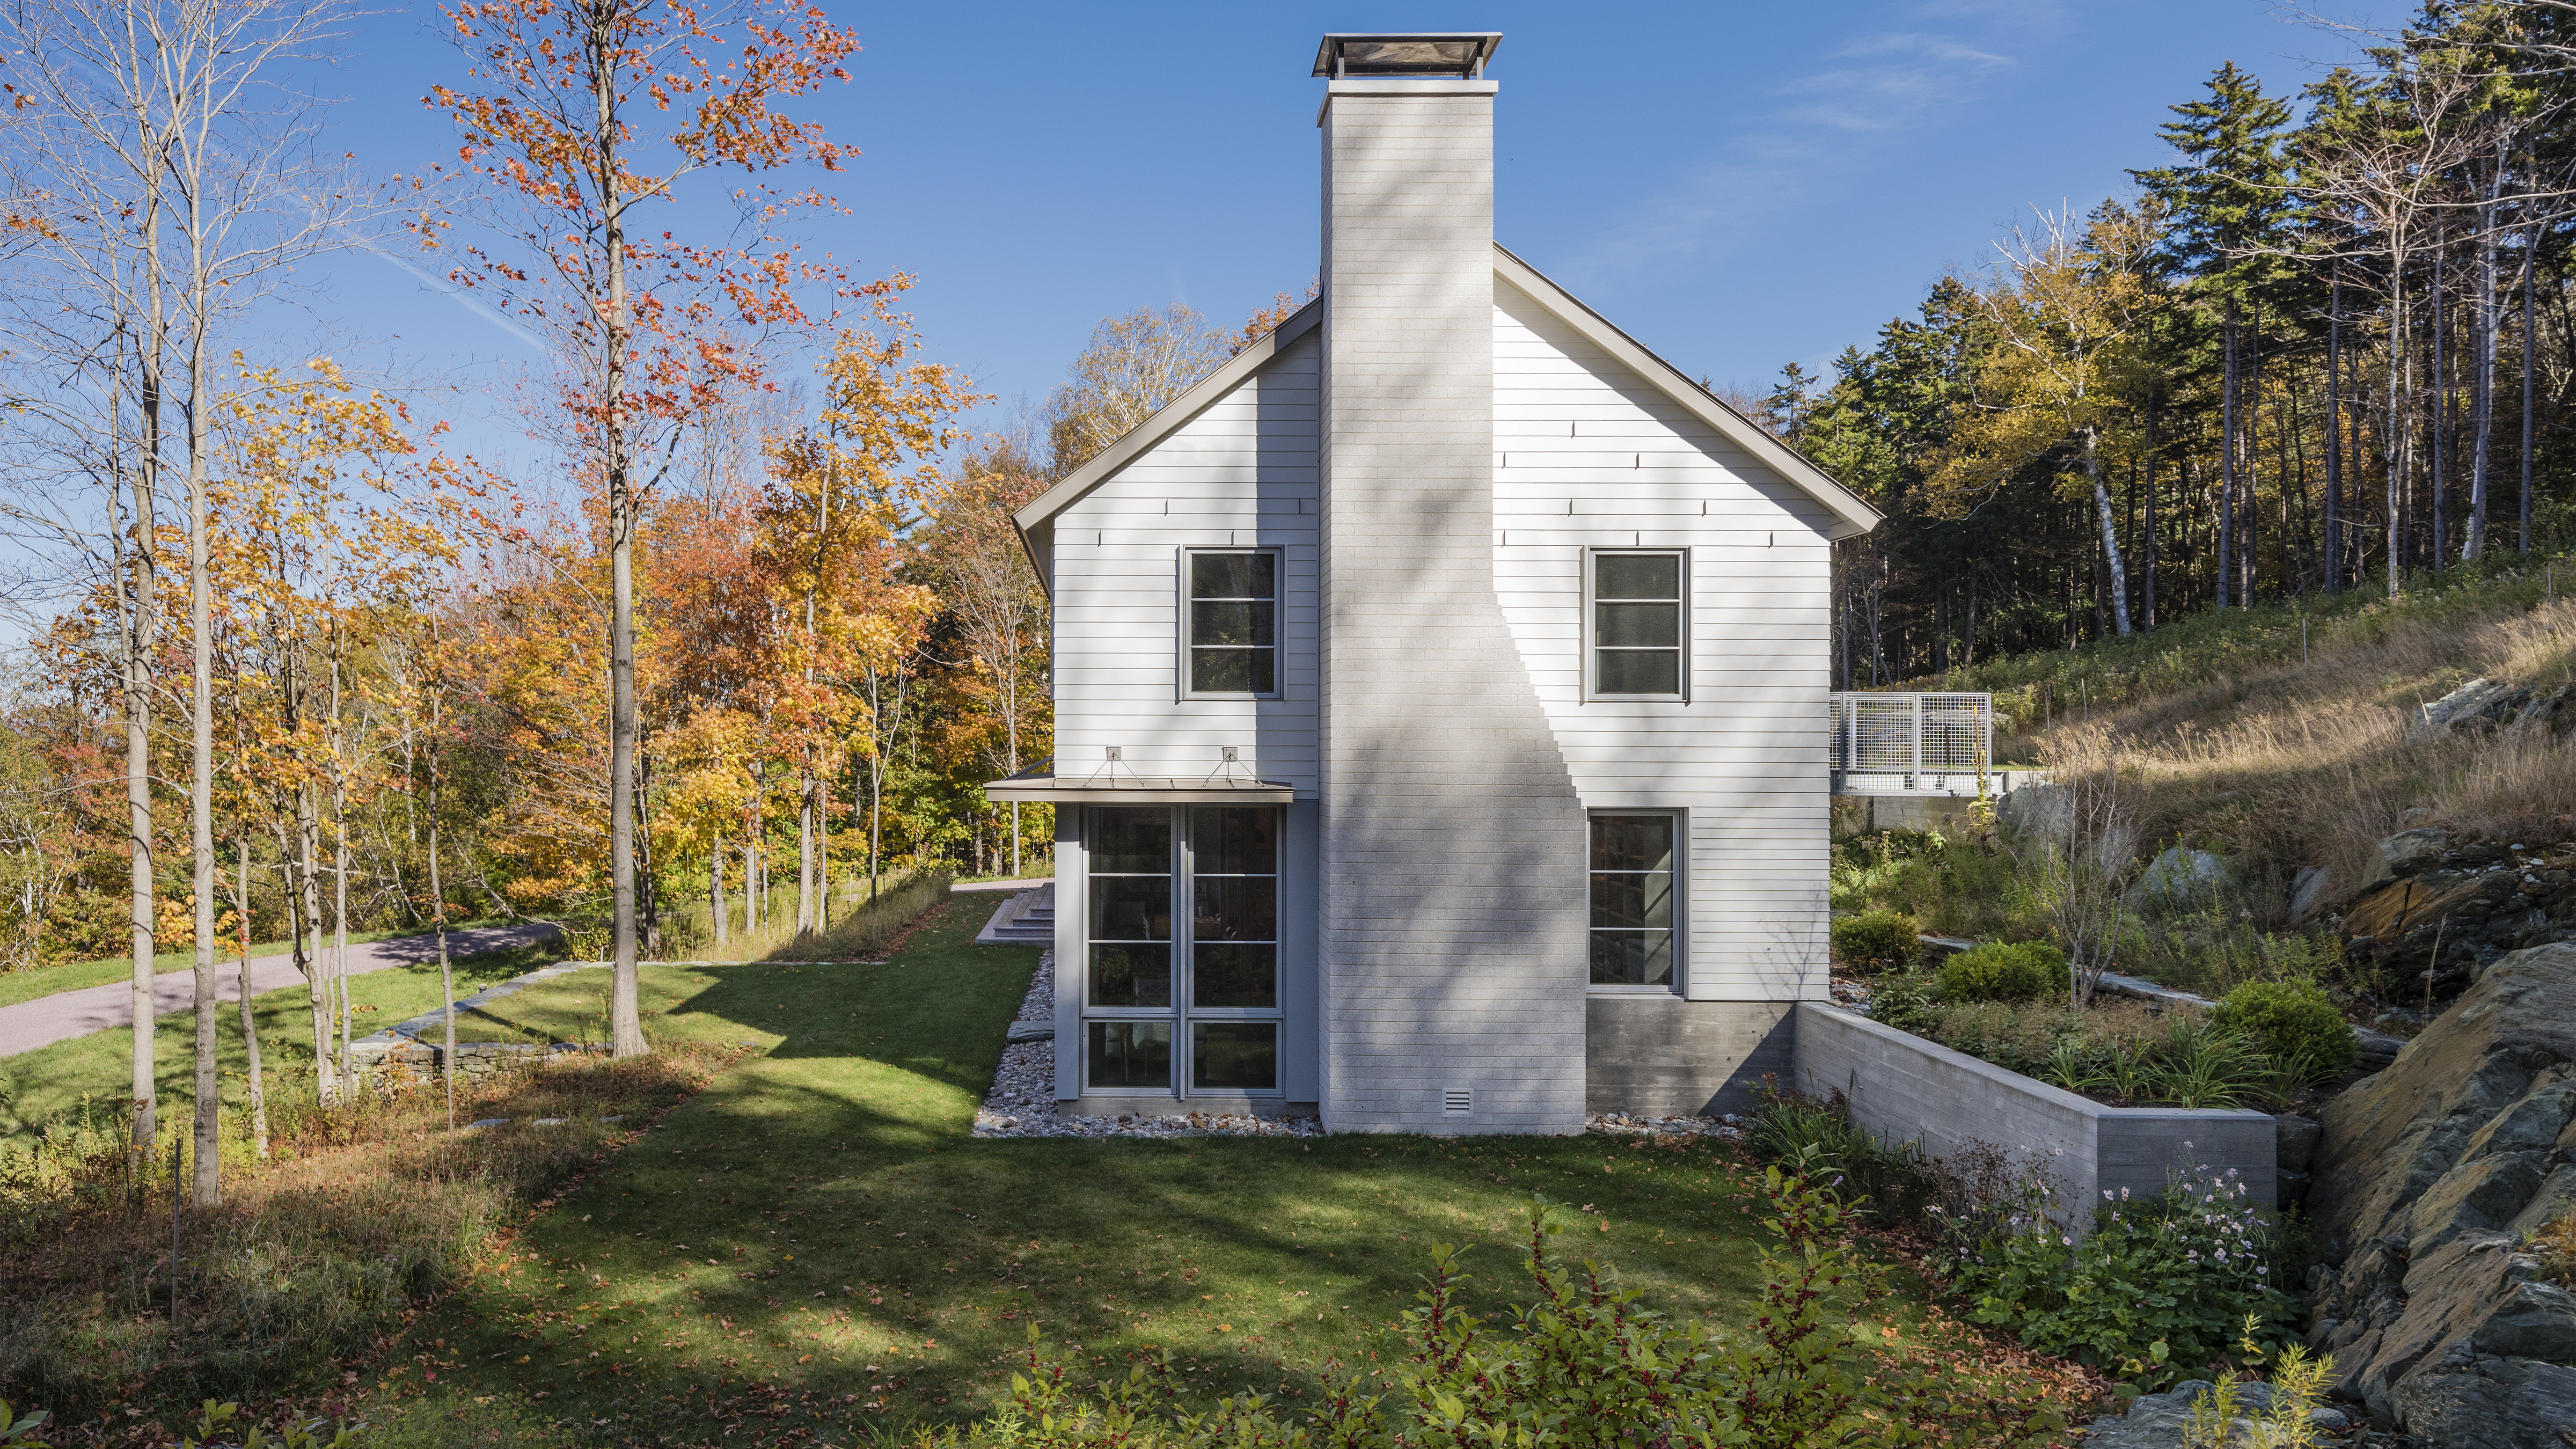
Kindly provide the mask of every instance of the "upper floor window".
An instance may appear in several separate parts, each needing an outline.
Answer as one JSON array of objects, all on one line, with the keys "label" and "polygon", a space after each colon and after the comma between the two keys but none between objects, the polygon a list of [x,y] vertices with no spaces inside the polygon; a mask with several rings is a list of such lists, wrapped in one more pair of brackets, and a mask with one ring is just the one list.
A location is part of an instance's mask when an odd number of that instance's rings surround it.
[{"label": "upper floor window", "polygon": [[1195,696],[1256,697],[1278,695],[1278,617],[1279,554],[1273,550],[1190,550],[1183,554],[1185,591],[1183,649],[1188,694]]},{"label": "upper floor window", "polygon": [[1687,619],[1687,557],[1683,550],[1591,550],[1586,557],[1588,698],[1678,700],[1685,697]]}]

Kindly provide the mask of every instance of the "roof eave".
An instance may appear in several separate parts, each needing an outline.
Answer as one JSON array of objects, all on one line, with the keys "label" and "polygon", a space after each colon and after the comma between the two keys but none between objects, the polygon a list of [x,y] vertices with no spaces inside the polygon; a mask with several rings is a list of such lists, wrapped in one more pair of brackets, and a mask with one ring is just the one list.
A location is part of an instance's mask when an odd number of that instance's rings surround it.
[{"label": "roof eave", "polygon": [[1883,515],[1804,456],[1716,397],[1565,289],[1496,242],[1497,273],[1716,430],[1822,504],[1834,518],[1825,535],[1834,542],[1867,534],[1883,521]]},{"label": "roof eave", "polygon": [[[1033,536],[1064,508],[1077,501],[1224,396],[1322,321],[1321,298],[1305,304],[1274,328],[1014,514],[1014,522],[1036,561]],[[1039,563],[1040,578],[1047,579],[1048,569]]]}]

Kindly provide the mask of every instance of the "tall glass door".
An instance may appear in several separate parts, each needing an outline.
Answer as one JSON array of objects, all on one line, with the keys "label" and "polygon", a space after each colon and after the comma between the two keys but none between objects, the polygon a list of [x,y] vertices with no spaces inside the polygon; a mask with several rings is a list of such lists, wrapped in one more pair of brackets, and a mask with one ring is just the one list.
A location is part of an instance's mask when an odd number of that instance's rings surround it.
[{"label": "tall glass door", "polygon": [[1089,874],[1082,1047],[1085,1092],[1256,1095],[1279,1091],[1278,868],[1282,812],[1274,807],[1093,807],[1087,821]]}]

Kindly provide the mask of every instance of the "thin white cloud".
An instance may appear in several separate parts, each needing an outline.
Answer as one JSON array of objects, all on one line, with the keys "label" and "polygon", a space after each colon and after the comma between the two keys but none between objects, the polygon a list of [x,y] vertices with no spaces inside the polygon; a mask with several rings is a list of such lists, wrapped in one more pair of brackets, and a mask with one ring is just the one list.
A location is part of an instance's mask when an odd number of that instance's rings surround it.
[{"label": "thin white cloud", "polygon": [[[1952,34],[1921,27],[1875,31],[1849,37],[1821,59],[1829,63],[1777,83],[1769,93],[1780,101],[1759,124],[1724,139],[1718,156],[1689,172],[1679,184],[1627,211],[1572,262],[1568,280],[1597,281],[1686,255],[1722,250],[1754,229],[1775,227],[1807,204],[1844,191],[1850,174],[1868,159],[1859,137],[1920,131],[1945,113],[1981,100],[1983,82],[2018,62],[2007,50],[1988,41],[1981,26]],[[1982,18],[1989,11],[1949,4],[1917,8],[1914,18],[1971,8]]]},{"label": "thin white cloud", "polygon": [[514,320],[499,312],[451,280],[434,274],[395,252],[369,242],[363,245],[368,252],[402,269],[473,316],[499,329],[523,343],[542,357],[548,353],[547,345],[532,332]]}]

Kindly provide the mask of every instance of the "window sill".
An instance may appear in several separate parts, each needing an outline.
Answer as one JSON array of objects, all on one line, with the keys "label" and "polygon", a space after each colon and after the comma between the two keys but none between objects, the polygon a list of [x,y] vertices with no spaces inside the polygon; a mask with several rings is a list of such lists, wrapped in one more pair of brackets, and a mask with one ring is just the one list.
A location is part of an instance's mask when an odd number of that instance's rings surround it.
[{"label": "window sill", "polygon": [[1681,996],[1683,990],[1677,985],[1654,984],[1632,985],[1620,985],[1587,983],[1587,994],[1592,996],[1633,997]]}]

